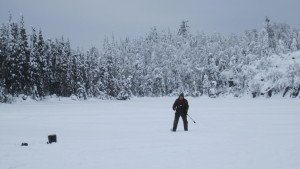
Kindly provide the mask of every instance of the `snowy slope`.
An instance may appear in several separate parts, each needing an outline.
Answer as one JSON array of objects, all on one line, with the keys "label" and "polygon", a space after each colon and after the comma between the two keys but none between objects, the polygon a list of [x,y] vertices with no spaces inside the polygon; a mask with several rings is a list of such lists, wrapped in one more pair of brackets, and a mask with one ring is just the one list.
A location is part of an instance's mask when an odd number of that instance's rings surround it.
[{"label": "snowy slope", "polygon": [[[0,104],[0,169],[119,169],[164,169],[168,168],[177,169],[273,169],[300,169],[300,100],[275,97],[270,99],[230,98],[223,98],[211,99],[202,97],[200,98],[188,98],[190,105],[190,114],[197,122],[196,124],[190,123],[190,132],[184,132],[181,121],[176,133],[170,132],[173,119],[173,114],[171,106],[175,98],[135,98],[129,101],[105,101],[93,100],[81,102],[66,100],[60,101],[50,100],[41,102],[6,104]],[[47,134],[58,134],[58,144],[47,145]],[[21,142],[29,142],[29,147],[20,147]]]},{"label": "snowy slope", "polygon": [[[253,61],[248,65],[243,68],[243,73],[250,77],[252,77],[249,81],[248,86],[250,86],[250,90],[252,93],[254,92],[266,94],[268,91],[273,90],[272,94],[278,94],[278,93],[282,96],[286,88],[289,87],[293,90],[288,91],[292,93],[295,92],[296,94],[300,85],[300,51],[289,53],[290,54],[273,55],[269,57],[262,58]],[[290,96],[290,94],[286,94],[285,96]]]}]

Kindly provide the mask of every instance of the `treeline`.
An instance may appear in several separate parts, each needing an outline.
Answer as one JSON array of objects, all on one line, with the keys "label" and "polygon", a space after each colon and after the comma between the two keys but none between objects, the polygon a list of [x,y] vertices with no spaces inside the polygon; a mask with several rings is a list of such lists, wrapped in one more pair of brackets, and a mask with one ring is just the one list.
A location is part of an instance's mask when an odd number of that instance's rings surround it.
[{"label": "treeline", "polygon": [[[269,95],[291,90],[293,96],[298,96],[300,85],[300,71],[299,64],[295,63],[289,66],[288,70],[283,72],[278,69],[270,69],[270,59],[275,53],[279,59],[284,54],[300,50],[300,31],[282,23],[272,23],[267,17],[263,26],[260,30],[253,29],[245,31],[242,35],[225,36],[218,33],[212,34],[199,33],[195,35],[190,34],[187,20],[183,21],[179,27],[178,32],[173,33],[169,30],[158,31],[154,26],[146,36],[135,39],[128,38],[118,41],[106,38],[101,49],[93,47],[86,51],[71,49],[70,42],[63,38],[51,40],[45,40],[42,31],[32,27],[29,33],[25,28],[23,15],[18,22],[14,22],[10,16],[7,23],[2,24],[0,32],[0,102],[8,102],[12,97],[32,98],[38,100],[50,95],[54,95],[66,97],[75,97],[79,99],[86,99],[92,97],[103,99],[119,99],[124,100],[134,96],[159,96],[176,95],[181,92],[194,96],[208,95],[212,97],[227,94],[233,94],[238,97],[251,92],[254,97],[265,93]],[[268,72],[268,75],[261,75],[262,72]]]}]

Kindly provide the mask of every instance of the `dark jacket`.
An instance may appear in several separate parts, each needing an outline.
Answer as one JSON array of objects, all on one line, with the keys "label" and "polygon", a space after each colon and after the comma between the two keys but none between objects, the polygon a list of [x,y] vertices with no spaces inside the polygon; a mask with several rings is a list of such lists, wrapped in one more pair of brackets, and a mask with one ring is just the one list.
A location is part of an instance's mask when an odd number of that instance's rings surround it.
[{"label": "dark jacket", "polygon": [[188,101],[185,99],[184,98],[181,102],[179,99],[180,98],[176,99],[176,100],[173,105],[173,110],[176,110],[177,113],[182,113],[187,114],[189,108]]}]

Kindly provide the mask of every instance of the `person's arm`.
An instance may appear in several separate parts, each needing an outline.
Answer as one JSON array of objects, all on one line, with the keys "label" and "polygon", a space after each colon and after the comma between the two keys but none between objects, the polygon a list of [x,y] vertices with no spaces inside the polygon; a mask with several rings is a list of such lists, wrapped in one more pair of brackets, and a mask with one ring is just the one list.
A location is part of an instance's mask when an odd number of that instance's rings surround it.
[{"label": "person's arm", "polygon": [[176,111],[177,104],[177,100],[175,100],[175,101],[172,108],[173,108],[174,111]]},{"label": "person's arm", "polygon": [[189,106],[187,99],[186,102],[186,114],[188,112]]}]

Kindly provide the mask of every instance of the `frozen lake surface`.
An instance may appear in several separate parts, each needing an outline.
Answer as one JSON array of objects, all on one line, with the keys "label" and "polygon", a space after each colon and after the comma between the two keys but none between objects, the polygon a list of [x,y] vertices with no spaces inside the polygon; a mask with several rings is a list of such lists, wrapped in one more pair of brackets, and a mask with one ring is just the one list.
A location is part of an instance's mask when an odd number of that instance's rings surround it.
[{"label": "frozen lake surface", "polygon": [[[171,132],[174,113],[171,108],[175,98],[171,97],[164,97],[160,98],[134,98],[128,101],[102,101],[98,100],[76,101],[65,99],[61,101],[51,99],[40,102],[23,102],[11,104],[0,104],[0,169],[7,169],[152,169],[252,169],[300,169],[300,99],[292,99],[275,97],[270,99],[262,98],[255,99],[249,98],[222,98],[212,99],[204,97],[200,98],[188,98],[190,106],[189,114],[196,120],[196,125],[189,119],[189,132],[184,132],[181,118],[177,132]],[[46,144],[48,134],[57,134],[58,142],[50,145]],[[22,142],[27,142],[30,146],[24,147],[20,146]]]}]

